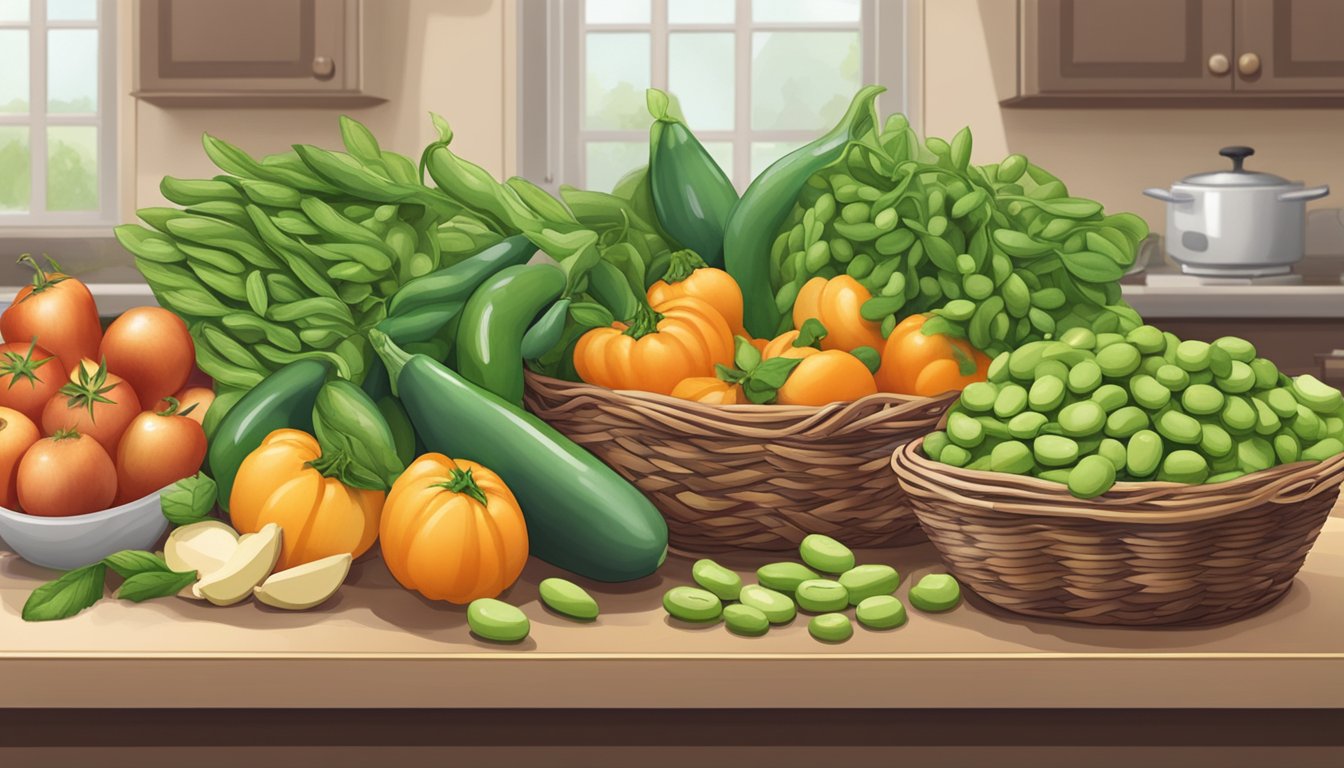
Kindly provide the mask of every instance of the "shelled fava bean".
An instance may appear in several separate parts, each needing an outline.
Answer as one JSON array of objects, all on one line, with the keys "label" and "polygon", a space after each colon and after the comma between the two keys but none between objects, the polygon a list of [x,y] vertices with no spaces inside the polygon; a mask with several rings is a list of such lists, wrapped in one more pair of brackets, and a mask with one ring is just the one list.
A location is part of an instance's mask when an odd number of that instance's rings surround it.
[{"label": "shelled fava bean", "polygon": [[1103,494],[1117,482],[1154,480],[1196,484],[1224,482],[1280,464],[1324,460],[1344,451],[1344,395],[1310,375],[1287,377],[1243,339],[1225,336],[1211,343],[1181,339],[1146,324],[1123,335],[1073,328],[1056,340],[1029,343],[995,358],[989,369],[987,381],[970,384],[949,411],[945,430],[926,436],[922,450],[932,459],[958,467],[1033,476],[1066,484],[1073,495],[1087,499]]}]

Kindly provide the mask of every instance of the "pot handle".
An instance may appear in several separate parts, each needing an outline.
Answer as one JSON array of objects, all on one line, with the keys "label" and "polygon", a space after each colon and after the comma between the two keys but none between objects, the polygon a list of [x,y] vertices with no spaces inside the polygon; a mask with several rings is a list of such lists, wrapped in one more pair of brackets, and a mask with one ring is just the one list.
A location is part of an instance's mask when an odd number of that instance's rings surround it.
[{"label": "pot handle", "polygon": [[1173,204],[1183,204],[1192,203],[1194,200],[1193,196],[1186,194],[1173,192],[1159,188],[1150,188],[1143,191],[1143,195]]},{"label": "pot handle", "polygon": [[1278,195],[1277,200],[1284,202],[1307,201],[1323,198],[1328,195],[1330,191],[1328,185],[1321,185],[1321,186],[1283,192]]}]

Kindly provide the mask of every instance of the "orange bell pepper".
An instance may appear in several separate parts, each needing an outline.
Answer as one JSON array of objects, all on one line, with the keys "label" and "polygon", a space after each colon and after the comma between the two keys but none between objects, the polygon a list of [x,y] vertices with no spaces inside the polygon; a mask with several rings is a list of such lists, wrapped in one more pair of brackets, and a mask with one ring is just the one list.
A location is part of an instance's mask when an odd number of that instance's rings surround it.
[{"label": "orange bell pepper", "polygon": [[881,391],[920,396],[935,396],[951,390],[960,390],[969,384],[986,379],[990,359],[964,340],[952,338],[944,334],[923,334],[922,329],[929,316],[918,314],[907,317],[894,328],[886,340],[875,382]]}]

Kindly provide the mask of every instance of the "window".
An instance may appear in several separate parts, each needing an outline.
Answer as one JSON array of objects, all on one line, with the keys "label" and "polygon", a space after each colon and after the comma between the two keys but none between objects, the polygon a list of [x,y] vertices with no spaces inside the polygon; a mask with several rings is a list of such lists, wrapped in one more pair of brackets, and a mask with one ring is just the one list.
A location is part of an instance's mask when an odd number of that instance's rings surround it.
[{"label": "window", "polygon": [[115,143],[114,0],[0,0],[0,226],[104,225],[115,221]]},{"label": "window", "polygon": [[[861,84],[876,82],[889,87],[882,101],[883,111],[910,111],[906,3],[896,0],[551,0],[546,17],[538,4],[524,5],[521,18],[520,172],[553,188],[560,183],[606,191],[625,173],[647,162],[649,117],[644,91],[651,86],[670,91],[678,98],[690,127],[740,190],[778,157],[814,138],[838,121]],[[544,66],[533,52],[546,50]]]}]

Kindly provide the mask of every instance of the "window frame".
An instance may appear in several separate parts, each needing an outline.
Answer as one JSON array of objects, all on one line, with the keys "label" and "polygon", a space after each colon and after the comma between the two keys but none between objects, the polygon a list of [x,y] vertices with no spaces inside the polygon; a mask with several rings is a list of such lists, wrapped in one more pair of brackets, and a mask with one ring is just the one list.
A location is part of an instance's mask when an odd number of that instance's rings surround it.
[{"label": "window frame", "polygon": [[[587,31],[582,0],[538,0],[522,4],[518,16],[517,172],[554,193],[561,184],[586,185],[584,154],[587,140],[647,140],[647,132],[589,130],[583,129],[583,34]],[[884,115],[902,111],[917,131],[922,129],[922,0],[861,0],[861,17],[858,25],[862,48],[861,82],[885,84],[888,89],[879,99],[879,108]],[[592,26],[602,32],[650,32],[651,85],[666,88],[668,31],[735,32],[735,74],[738,94],[746,94],[751,82],[752,31],[854,29],[855,23],[751,23],[751,0],[737,0],[734,22],[718,24],[666,25],[666,0],[651,0],[651,18],[648,24]],[[732,141],[734,168],[725,170],[736,182],[750,177],[752,141],[809,141],[820,132],[811,130],[754,130],[750,128],[750,99],[738,97],[733,130],[696,131],[702,141]]]},{"label": "window frame", "polygon": [[[117,114],[118,107],[117,46],[117,0],[96,0],[97,17],[92,21],[47,21],[47,0],[29,0],[29,18],[27,22],[0,22],[0,29],[23,29],[29,31],[29,112],[25,114],[0,114],[0,126],[25,126],[29,128],[30,180],[30,203],[28,212],[0,211],[0,236],[57,228],[108,229],[119,220]],[[99,35],[98,110],[91,114],[47,114],[47,31],[53,29],[95,29]],[[98,128],[97,159],[99,209],[95,211],[46,211],[48,149],[46,128],[60,126],[90,126]]]}]

